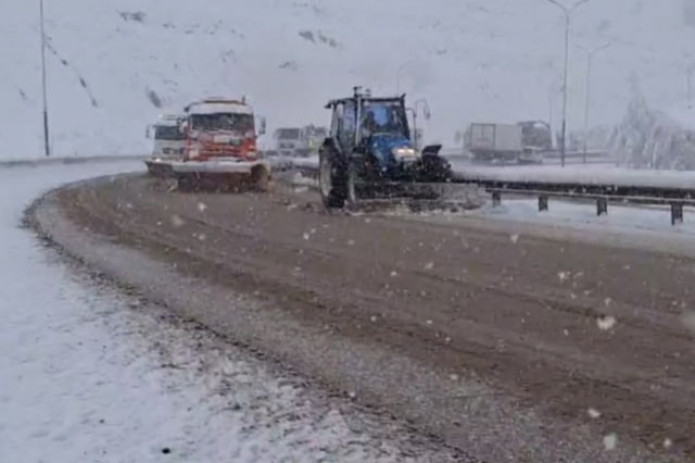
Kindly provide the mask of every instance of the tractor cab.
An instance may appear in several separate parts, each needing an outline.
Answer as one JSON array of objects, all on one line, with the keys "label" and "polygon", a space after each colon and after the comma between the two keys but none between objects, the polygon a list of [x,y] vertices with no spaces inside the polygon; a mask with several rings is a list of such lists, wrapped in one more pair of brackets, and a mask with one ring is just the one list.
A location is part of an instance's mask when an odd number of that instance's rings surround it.
[{"label": "tractor cab", "polygon": [[[344,153],[355,151],[360,152],[373,152],[374,147],[381,151],[394,145],[412,147],[405,106],[405,95],[398,97],[374,98],[368,94],[362,94],[356,89],[354,97],[349,98],[333,100],[328,103],[326,108],[332,110],[332,121],[330,131],[330,137],[336,143],[339,150]],[[390,161],[382,155],[383,161]]]},{"label": "tractor cab", "polygon": [[325,108],[332,110],[330,131],[319,152],[319,181],[324,202],[329,207],[342,207],[346,201],[355,202],[361,191],[371,193],[389,184],[402,185],[406,183],[444,181],[450,177],[450,166],[439,154],[440,145],[429,146],[420,151],[416,149],[412,141],[408,122],[405,95],[393,97],[373,97],[369,91],[362,92],[360,87],[355,87],[353,97],[330,100]]}]

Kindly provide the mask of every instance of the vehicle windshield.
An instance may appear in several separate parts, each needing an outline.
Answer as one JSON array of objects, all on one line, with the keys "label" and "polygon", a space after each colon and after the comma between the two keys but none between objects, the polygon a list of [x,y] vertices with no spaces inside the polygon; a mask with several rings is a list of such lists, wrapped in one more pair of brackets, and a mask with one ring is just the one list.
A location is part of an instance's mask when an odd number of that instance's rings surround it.
[{"label": "vehicle windshield", "polygon": [[185,139],[185,134],[182,133],[177,126],[161,125],[156,125],[155,128],[154,138],[157,140],[172,140],[172,141]]},{"label": "vehicle windshield", "polygon": [[363,132],[369,135],[377,133],[384,133],[397,134],[408,138],[408,134],[405,111],[400,101],[386,102],[372,102],[366,101],[363,106],[361,125]]},{"label": "vehicle windshield", "polygon": [[211,131],[220,130],[244,133],[254,130],[254,122],[253,115],[249,114],[227,113],[216,113],[214,114],[195,114],[191,116],[191,128],[194,130]]},{"label": "vehicle windshield", "polygon": [[300,129],[296,128],[285,128],[281,129],[277,129],[277,138],[280,139],[292,139],[292,140],[301,138],[300,137]]}]

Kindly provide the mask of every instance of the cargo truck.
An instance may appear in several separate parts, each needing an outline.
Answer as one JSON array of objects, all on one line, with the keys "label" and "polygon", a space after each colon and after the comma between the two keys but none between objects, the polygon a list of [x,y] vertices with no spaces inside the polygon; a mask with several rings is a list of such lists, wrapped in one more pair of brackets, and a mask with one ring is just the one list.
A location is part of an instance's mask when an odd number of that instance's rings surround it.
[{"label": "cargo truck", "polygon": [[471,153],[474,160],[481,162],[501,162],[538,163],[543,161],[543,154],[553,146],[548,146],[546,138],[550,136],[549,126],[536,121],[513,124],[491,123],[474,123],[470,124],[464,135],[464,148]]}]

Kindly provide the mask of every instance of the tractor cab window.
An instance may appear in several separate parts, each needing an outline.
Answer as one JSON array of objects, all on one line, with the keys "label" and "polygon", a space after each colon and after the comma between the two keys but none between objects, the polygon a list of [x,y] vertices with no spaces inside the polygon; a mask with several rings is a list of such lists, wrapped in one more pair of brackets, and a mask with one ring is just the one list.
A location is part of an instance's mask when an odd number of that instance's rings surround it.
[{"label": "tractor cab window", "polygon": [[382,133],[397,134],[407,138],[408,137],[407,128],[405,121],[406,115],[402,107],[399,102],[365,102],[363,107],[361,123],[362,137],[365,138],[376,133]]}]

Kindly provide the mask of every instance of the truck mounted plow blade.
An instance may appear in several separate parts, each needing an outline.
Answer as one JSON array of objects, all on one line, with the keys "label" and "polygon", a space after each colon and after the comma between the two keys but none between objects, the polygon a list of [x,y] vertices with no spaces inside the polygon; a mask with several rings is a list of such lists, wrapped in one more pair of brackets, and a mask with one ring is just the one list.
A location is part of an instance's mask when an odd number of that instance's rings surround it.
[{"label": "truck mounted plow blade", "polygon": [[170,162],[157,159],[149,159],[145,161],[149,174],[155,177],[160,178],[172,178],[174,175]]},{"label": "truck mounted plow blade", "polygon": [[177,189],[181,191],[204,191],[227,192],[258,191],[264,192],[269,190],[270,176],[270,165],[264,161],[205,161],[201,162],[193,161],[178,161],[162,162],[171,172],[171,176],[177,180]]}]

